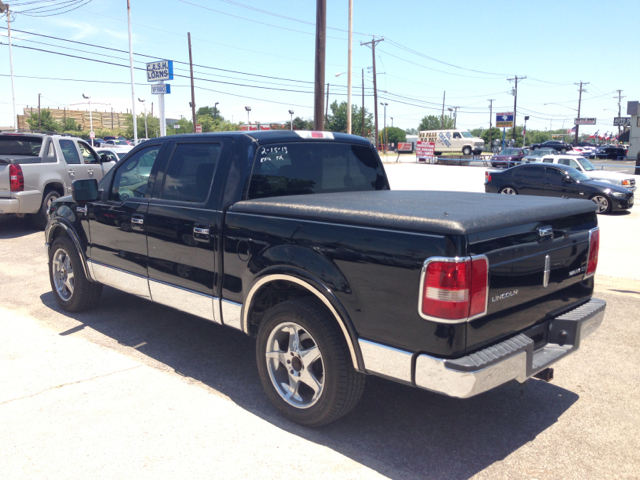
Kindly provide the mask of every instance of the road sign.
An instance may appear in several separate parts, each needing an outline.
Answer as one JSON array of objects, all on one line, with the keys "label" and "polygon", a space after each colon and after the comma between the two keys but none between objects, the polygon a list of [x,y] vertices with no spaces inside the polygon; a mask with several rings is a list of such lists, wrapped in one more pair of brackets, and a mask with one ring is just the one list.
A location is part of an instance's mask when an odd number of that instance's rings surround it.
[{"label": "road sign", "polygon": [[432,157],[435,155],[435,143],[429,142],[418,141],[416,147],[416,153],[417,159]]},{"label": "road sign", "polygon": [[631,118],[629,117],[614,117],[614,126],[630,126],[631,122]]},{"label": "road sign", "polygon": [[513,120],[514,112],[506,112],[502,113],[496,113],[496,128],[508,128],[513,127]]},{"label": "road sign", "polygon": [[169,80],[173,80],[173,62],[168,60],[163,60],[161,61],[148,63],[146,64],[147,74],[147,82],[155,82]]},{"label": "road sign", "polygon": [[95,139],[95,133],[94,131],[90,131],[90,139]]},{"label": "road sign", "polygon": [[596,118],[575,118],[574,121],[574,125],[596,125]]},{"label": "road sign", "polygon": [[152,84],[151,87],[151,93],[154,94],[171,94],[171,91],[170,84],[158,83],[160,84]]},{"label": "road sign", "polygon": [[198,124],[196,124],[196,133],[202,133],[202,125]]},{"label": "road sign", "polygon": [[176,124],[173,125],[174,129],[180,129],[181,127],[180,125],[176,123]]}]

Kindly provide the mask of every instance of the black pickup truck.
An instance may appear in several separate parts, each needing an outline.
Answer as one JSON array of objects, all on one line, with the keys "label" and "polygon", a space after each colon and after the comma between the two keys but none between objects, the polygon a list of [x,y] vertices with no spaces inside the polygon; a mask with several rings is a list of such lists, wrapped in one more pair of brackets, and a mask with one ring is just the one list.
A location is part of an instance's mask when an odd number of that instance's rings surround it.
[{"label": "black pickup truck", "polygon": [[549,365],[578,349],[582,340],[601,325],[606,303],[592,298],[600,242],[594,203],[588,201],[535,197],[417,191],[391,191],[382,163],[370,142],[359,137],[325,132],[285,131],[180,135],[150,140],[137,147],[98,183],[90,179],[73,182],[73,195],[57,199],[49,209],[50,218],[45,234],[51,284],[56,300],[64,310],[75,311],[97,306],[103,284],[256,336],[258,369],[267,395],[281,413],[296,422],[315,427],[339,418],[357,405],[368,373],[455,397],[468,398],[513,380],[523,382],[535,375],[549,379]]}]

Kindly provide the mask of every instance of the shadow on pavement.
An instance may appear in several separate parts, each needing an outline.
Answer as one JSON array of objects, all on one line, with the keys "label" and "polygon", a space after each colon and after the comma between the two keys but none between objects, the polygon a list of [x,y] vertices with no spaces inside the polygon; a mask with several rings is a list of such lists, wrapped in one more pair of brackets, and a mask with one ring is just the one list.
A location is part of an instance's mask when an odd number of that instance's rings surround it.
[{"label": "shadow on pavement", "polygon": [[[531,380],[524,386],[509,384],[474,398],[463,400],[451,398],[399,384],[376,377],[369,377],[361,402],[349,415],[339,421],[315,430],[304,428],[281,417],[270,404],[263,392],[256,366],[254,340],[234,330],[105,287],[99,308],[90,312],[67,315],[126,346],[139,346],[137,350],[186,377],[190,377],[227,396],[240,406],[278,427],[315,443],[326,446],[390,478],[438,478],[465,479],[502,460],[553,425],[579,398],[575,393],[542,381]],[[49,291],[40,297],[43,303],[54,310],[61,311]],[[66,335],[80,332],[84,326],[77,326],[59,334]]]},{"label": "shadow on pavement", "polygon": [[22,237],[40,231],[33,224],[30,218],[19,218],[14,215],[0,215],[0,239],[6,239]]}]

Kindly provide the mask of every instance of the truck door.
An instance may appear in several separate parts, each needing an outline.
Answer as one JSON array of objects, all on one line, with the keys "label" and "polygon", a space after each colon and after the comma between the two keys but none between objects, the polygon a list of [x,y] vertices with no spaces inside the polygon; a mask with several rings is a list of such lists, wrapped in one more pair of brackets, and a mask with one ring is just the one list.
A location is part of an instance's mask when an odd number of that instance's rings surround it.
[{"label": "truck door", "polygon": [[87,178],[95,178],[98,182],[102,179],[105,173],[115,165],[115,162],[100,163],[100,155],[95,152],[88,144],[82,141],[78,141],[77,143],[83,159],[87,173]]},{"label": "truck door", "polygon": [[146,217],[150,195],[158,168],[157,163],[162,145],[152,145],[138,151],[122,163],[116,166],[110,182],[102,186],[101,199],[87,204],[91,242],[89,256],[94,275],[99,282],[125,290],[130,293],[149,299],[147,263]]},{"label": "truck door", "polygon": [[71,139],[60,139],[59,144],[66,168],[67,173],[68,185],[69,185],[75,180],[83,179],[87,178],[87,172],[76,143]]},{"label": "truck door", "polygon": [[220,158],[231,148],[232,140],[216,139],[191,139],[171,142],[157,178],[146,218],[148,257],[149,288],[154,302],[158,302],[221,324],[218,298],[214,294],[216,275],[215,257],[218,241],[216,229],[222,219],[222,213],[216,209],[224,180],[220,174],[216,174]]}]

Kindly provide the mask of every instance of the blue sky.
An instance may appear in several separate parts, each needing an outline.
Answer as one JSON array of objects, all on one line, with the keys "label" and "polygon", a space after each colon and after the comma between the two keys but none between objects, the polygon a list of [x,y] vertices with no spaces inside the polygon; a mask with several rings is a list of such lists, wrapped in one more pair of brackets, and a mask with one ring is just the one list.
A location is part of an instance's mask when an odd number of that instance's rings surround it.
[{"label": "blue sky", "polygon": [[[528,76],[518,84],[518,124],[529,114],[528,128],[572,128],[578,101],[577,81],[589,82],[584,93],[581,116],[598,118],[596,127],[581,127],[581,132],[613,131],[612,120],[617,114],[617,90],[622,89],[622,113],[625,117],[627,100],[640,100],[640,30],[634,24],[640,16],[640,1],[623,0],[607,7],[596,1],[481,2],[475,1],[437,2],[354,0],[353,103],[362,104],[361,71],[365,70],[365,106],[373,110],[370,48],[359,45],[375,36],[386,38],[376,49],[380,101],[387,102],[387,124],[405,128],[416,127],[423,115],[440,114],[443,94],[446,90],[445,108],[458,107],[458,127],[466,128],[489,127],[489,99],[494,99],[494,112],[513,111],[513,97],[507,92],[514,86],[506,78]],[[287,122],[289,109],[304,118],[312,118],[315,38],[315,1],[273,0],[267,3],[248,0],[132,0],[133,51],[150,57],[136,56],[136,66],[159,59],[188,62],[187,31],[191,32],[196,77],[196,105],[201,106],[217,103],[222,115],[230,119],[246,121],[245,105],[251,106],[251,121]],[[128,66],[128,54],[13,31],[17,107],[35,106],[40,92],[43,107],[66,107],[83,101],[82,94],[91,95],[96,109],[124,111],[132,105],[128,68],[17,47],[36,48]],[[78,10],[58,16],[36,18],[18,14],[12,25],[13,29],[128,51],[126,0],[93,0]],[[347,75],[334,76],[347,70],[347,1],[328,0],[326,75],[331,100],[346,101]],[[0,33],[0,127],[13,124],[6,29]],[[176,78],[172,83],[173,93],[166,97],[167,117],[190,116],[190,91],[188,78]],[[157,106],[143,71],[135,71],[136,95]],[[92,83],[20,78],[27,76],[124,83]],[[188,75],[188,66],[176,64],[177,74]],[[381,126],[384,121],[382,108],[378,109]],[[15,0],[15,9],[28,0]]]}]

